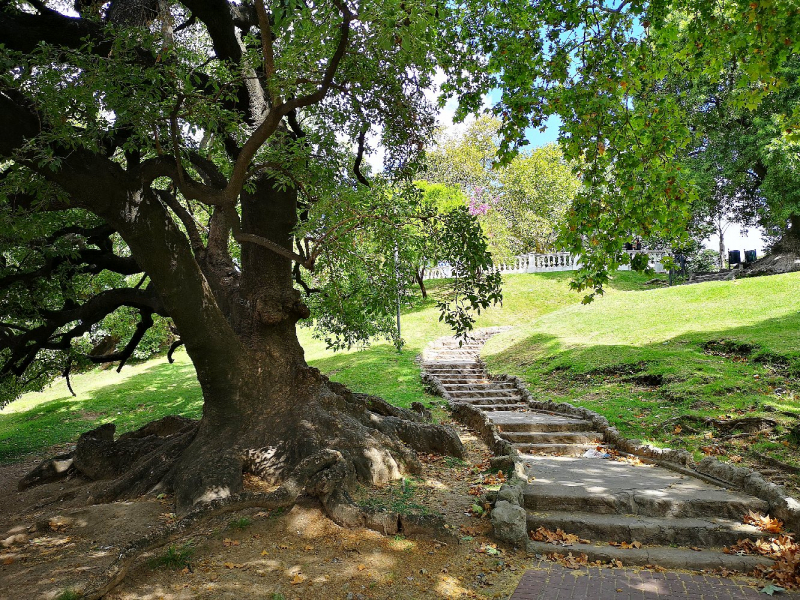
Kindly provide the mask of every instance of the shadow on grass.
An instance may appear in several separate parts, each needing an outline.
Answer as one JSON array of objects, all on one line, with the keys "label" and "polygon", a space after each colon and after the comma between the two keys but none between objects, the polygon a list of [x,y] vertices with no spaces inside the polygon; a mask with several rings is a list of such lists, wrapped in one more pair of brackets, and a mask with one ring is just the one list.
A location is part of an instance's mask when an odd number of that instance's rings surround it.
[{"label": "shadow on grass", "polygon": [[116,382],[110,372],[109,383],[73,397],[66,395],[39,403],[27,410],[0,415],[0,462],[6,462],[47,446],[74,442],[81,433],[101,424],[111,422],[117,424],[117,434],[135,429],[153,420],[169,414],[177,414],[194,418],[200,418],[202,407],[202,396],[193,366],[189,363],[170,363],[164,362],[149,367],[134,376]]},{"label": "shadow on grass", "polygon": [[[684,415],[702,418],[726,419],[744,415],[764,417],[778,422],[777,437],[781,439],[800,415],[800,406],[787,411],[787,398],[800,396],[800,348],[795,343],[800,326],[799,312],[780,317],[722,330],[695,331],[645,345],[603,344],[569,346],[556,336],[540,332],[534,332],[487,356],[486,360],[493,373],[506,373],[522,376],[536,399],[570,402],[599,412],[629,437],[653,439],[674,447],[683,447],[695,451],[712,443],[705,430],[693,438],[688,427],[675,429],[676,419]],[[734,347],[749,347],[744,353],[708,351],[705,345],[712,341],[732,341]],[[800,449],[781,443],[781,448],[800,461]]]}]

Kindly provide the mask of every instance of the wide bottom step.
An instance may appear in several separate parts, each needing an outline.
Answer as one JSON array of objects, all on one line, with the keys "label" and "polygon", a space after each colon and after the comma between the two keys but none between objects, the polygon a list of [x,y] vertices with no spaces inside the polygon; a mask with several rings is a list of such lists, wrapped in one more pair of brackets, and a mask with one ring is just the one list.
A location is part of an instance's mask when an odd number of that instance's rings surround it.
[{"label": "wide bottom step", "polygon": [[715,518],[661,518],[636,515],[603,514],[579,512],[544,511],[539,512],[528,511],[527,524],[529,531],[534,531],[540,527],[553,531],[559,529],[583,539],[588,539],[594,542],[639,542],[643,544],[714,547],[729,546],[744,538],[760,538],[768,536],[756,528],[731,519]]},{"label": "wide bottom step", "polygon": [[724,569],[748,573],[760,565],[769,566],[774,562],[770,559],[759,556],[727,555],[720,550],[712,549],[697,551],[685,548],[648,547],[624,549],[611,546],[597,546],[590,544],[574,544],[567,547],[529,540],[526,545],[526,550],[532,554],[545,554],[556,553],[564,555],[571,553],[574,558],[585,554],[588,561],[621,562],[623,566],[634,566],[655,565],[673,569],[706,570]]}]

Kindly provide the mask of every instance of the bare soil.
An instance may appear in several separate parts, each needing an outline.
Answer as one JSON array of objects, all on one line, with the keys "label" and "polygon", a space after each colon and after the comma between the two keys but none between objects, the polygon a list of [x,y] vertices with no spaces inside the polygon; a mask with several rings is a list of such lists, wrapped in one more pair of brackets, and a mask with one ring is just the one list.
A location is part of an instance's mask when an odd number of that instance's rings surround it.
[{"label": "bare soil", "polygon": [[[481,442],[463,428],[458,430],[468,452],[465,462],[434,455],[423,456],[423,474],[381,488],[361,489],[353,500],[366,506],[416,513],[441,513],[447,522],[445,529],[418,536],[387,536],[365,529],[344,529],[329,520],[315,500],[302,501],[286,513],[245,510],[205,520],[172,545],[141,556],[124,581],[107,597],[116,600],[141,600],[202,598],[335,599],[509,597],[526,567],[540,562],[522,551],[497,546],[490,536],[489,519],[475,515],[472,508],[484,490],[499,484],[503,476],[487,473],[489,452]],[[43,458],[65,450],[62,446],[0,469],[0,597],[12,590],[13,599],[54,599],[70,589],[78,592],[102,575],[122,547],[174,519],[171,497],[83,506],[82,481],[68,481],[16,492],[17,481]],[[54,504],[42,504],[56,494],[66,498]]]}]

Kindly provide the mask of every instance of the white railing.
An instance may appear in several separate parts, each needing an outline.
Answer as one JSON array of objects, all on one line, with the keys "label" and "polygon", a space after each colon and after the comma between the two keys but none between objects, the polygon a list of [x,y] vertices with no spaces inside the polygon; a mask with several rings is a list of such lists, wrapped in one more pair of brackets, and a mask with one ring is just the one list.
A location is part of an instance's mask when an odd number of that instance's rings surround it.
[{"label": "white railing", "polygon": [[[493,265],[492,270],[504,274],[536,273],[545,272],[571,271],[578,270],[580,266],[579,257],[566,252],[554,252],[541,254],[534,253],[517,256],[507,261],[499,261]],[[649,258],[649,265],[657,273],[664,273],[665,270],[661,261],[670,253],[666,251],[650,250],[632,250],[624,251],[632,257],[636,254],[646,254]],[[426,269],[424,280],[448,278],[452,275],[452,268],[448,264]],[[619,266],[619,270],[630,270],[630,265]]]}]

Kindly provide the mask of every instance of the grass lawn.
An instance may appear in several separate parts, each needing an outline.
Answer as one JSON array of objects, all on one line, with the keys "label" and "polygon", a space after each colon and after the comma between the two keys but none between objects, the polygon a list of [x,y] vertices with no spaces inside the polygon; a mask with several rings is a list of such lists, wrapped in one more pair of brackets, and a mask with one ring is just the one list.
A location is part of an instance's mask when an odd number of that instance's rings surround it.
[{"label": "grass lawn", "polygon": [[[517,328],[490,341],[484,353],[491,370],[521,375],[539,398],[569,401],[605,414],[624,434],[664,445],[688,448],[699,457],[706,451],[747,459],[751,450],[800,466],[799,453],[789,431],[800,411],[800,274],[660,289],[646,289],[647,276],[621,271],[616,274],[606,295],[587,307],[580,304],[581,295],[568,290],[569,273],[514,275],[505,278],[504,303],[479,316],[477,326],[513,325]],[[6,462],[54,444],[73,442],[80,433],[101,423],[114,421],[120,434],[168,413],[199,417],[203,401],[187,354],[178,352],[172,366],[163,357],[125,368],[120,375],[110,368],[73,376],[73,385],[79,396],[72,398],[61,380],[42,394],[29,394],[0,411],[0,461]],[[434,401],[423,389],[414,359],[428,342],[449,332],[439,321],[434,299],[442,292],[444,282],[430,282],[428,300],[417,299],[402,314],[402,333],[407,345],[399,354],[390,343],[379,342],[366,349],[332,353],[304,327],[299,333],[309,362],[353,390],[379,395],[398,405],[407,407],[413,400]],[[780,423],[772,433],[723,439],[714,428],[695,421],[675,419],[683,415],[721,419],[754,416],[768,417]]]}]

